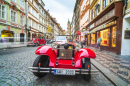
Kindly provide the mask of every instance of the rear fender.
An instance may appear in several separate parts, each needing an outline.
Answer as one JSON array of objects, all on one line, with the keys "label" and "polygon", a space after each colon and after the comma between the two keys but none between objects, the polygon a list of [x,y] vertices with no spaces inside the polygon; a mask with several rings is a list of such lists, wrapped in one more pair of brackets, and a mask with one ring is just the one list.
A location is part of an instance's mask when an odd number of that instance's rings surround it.
[{"label": "rear fender", "polygon": [[75,53],[75,57],[74,55],[75,61],[75,67],[80,68],[81,68],[81,62],[82,58],[90,58],[95,59],[96,57],[95,53],[90,49],[86,48],[83,48],[81,49]]},{"label": "rear fender", "polygon": [[46,46],[41,46],[34,52],[38,55],[45,55],[49,56],[50,59],[49,66],[54,67],[55,67],[55,65],[56,57],[57,57],[55,52],[52,48],[52,47],[45,45]]}]

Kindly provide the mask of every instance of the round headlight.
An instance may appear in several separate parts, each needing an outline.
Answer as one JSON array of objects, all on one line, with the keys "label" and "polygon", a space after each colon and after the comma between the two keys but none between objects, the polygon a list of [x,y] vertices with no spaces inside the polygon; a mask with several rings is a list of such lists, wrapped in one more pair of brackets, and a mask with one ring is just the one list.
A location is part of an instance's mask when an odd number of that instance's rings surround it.
[{"label": "round headlight", "polygon": [[81,45],[77,43],[76,43],[75,47],[77,48],[75,49],[81,49]]},{"label": "round headlight", "polygon": [[57,48],[57,44],[56,43],[52,43],[51,47],[52,45],[52,48]]}]

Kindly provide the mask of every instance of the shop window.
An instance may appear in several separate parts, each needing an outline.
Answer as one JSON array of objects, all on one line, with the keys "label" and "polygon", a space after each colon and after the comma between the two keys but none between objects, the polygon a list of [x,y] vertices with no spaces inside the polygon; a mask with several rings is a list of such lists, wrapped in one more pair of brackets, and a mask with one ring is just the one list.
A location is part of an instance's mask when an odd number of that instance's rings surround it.
[{"label": "shop window", "polygon": [[116,26],[112,28],[112,47],[116,47]]},{"label": "shop window", "polygon": [[91,34],[91,44],[95,44],[95,34]]},{"label": "shop window", "polygon": [[88,36],[88,44],[90,44],[90,33]]},{"label": "shop window", "polygon": [[5,14],[6,16],[5,10],[6,12],[5,7],[5,6],[0,4],[0,19],[5,19]]},{"label": "shop window", "polygon": [[104,46],[109,46],[109,39],[110,33],[110,29],[107,29],[100,31],[100,36],[102,39],[101,45]]},{"label": "shop window", "polygon": [[16,12],[12,10],[11,11],[11,21],[16,23]]},{"label": "shop window", "polygon": [[99,32],[97,32],[97,39],[98,41],[99,33]]}]

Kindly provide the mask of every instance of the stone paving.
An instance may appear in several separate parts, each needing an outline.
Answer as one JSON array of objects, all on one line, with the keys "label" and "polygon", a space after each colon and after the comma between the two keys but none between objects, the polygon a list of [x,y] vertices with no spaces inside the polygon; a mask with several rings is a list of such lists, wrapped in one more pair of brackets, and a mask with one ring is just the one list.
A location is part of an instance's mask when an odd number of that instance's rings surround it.
[{"label": "stone paving", "polygon": [[[31,66],[33,66],[32,65],[34,61],[37,56],[35,53],[34,53],[37,48],[38,47],[24,47],[20,48],[17,48],[4,50],[0,50],[0,86],[115,86],[112,83],[99,72],[99,74],[97,75],[92,75],[91,81],[90,82],[86,82],[83,77],[83,75],[69,76],[56,76],[53,74],[48,74],[44,77],[40,79],[33,75],[33,73],[27,68]],[[92,69],[95,69],[93,66]]]},{"label": "stone paving", "polygon": [[130,83],[130,56],[125,56],[117,55],[114,53],[102,50],[100,51],[99,52],[96,48],[92,47],[87,47],[91,49],[95,52],[95,53],[97,57],[96,58],[95,60],[102,64],[104,67],[108,68],[117,75],[120,76],[118,77],[125,81],[129,83]]}]

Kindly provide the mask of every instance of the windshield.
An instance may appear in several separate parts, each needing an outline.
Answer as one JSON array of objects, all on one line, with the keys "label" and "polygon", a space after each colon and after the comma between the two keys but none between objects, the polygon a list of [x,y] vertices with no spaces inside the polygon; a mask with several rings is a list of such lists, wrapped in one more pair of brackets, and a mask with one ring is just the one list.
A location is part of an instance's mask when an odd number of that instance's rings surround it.
[{"label": "windshield", "polygon": [[56,39],[56,41],[67,41],[71,42],[72,40],[72,36],[57,36]]}]

